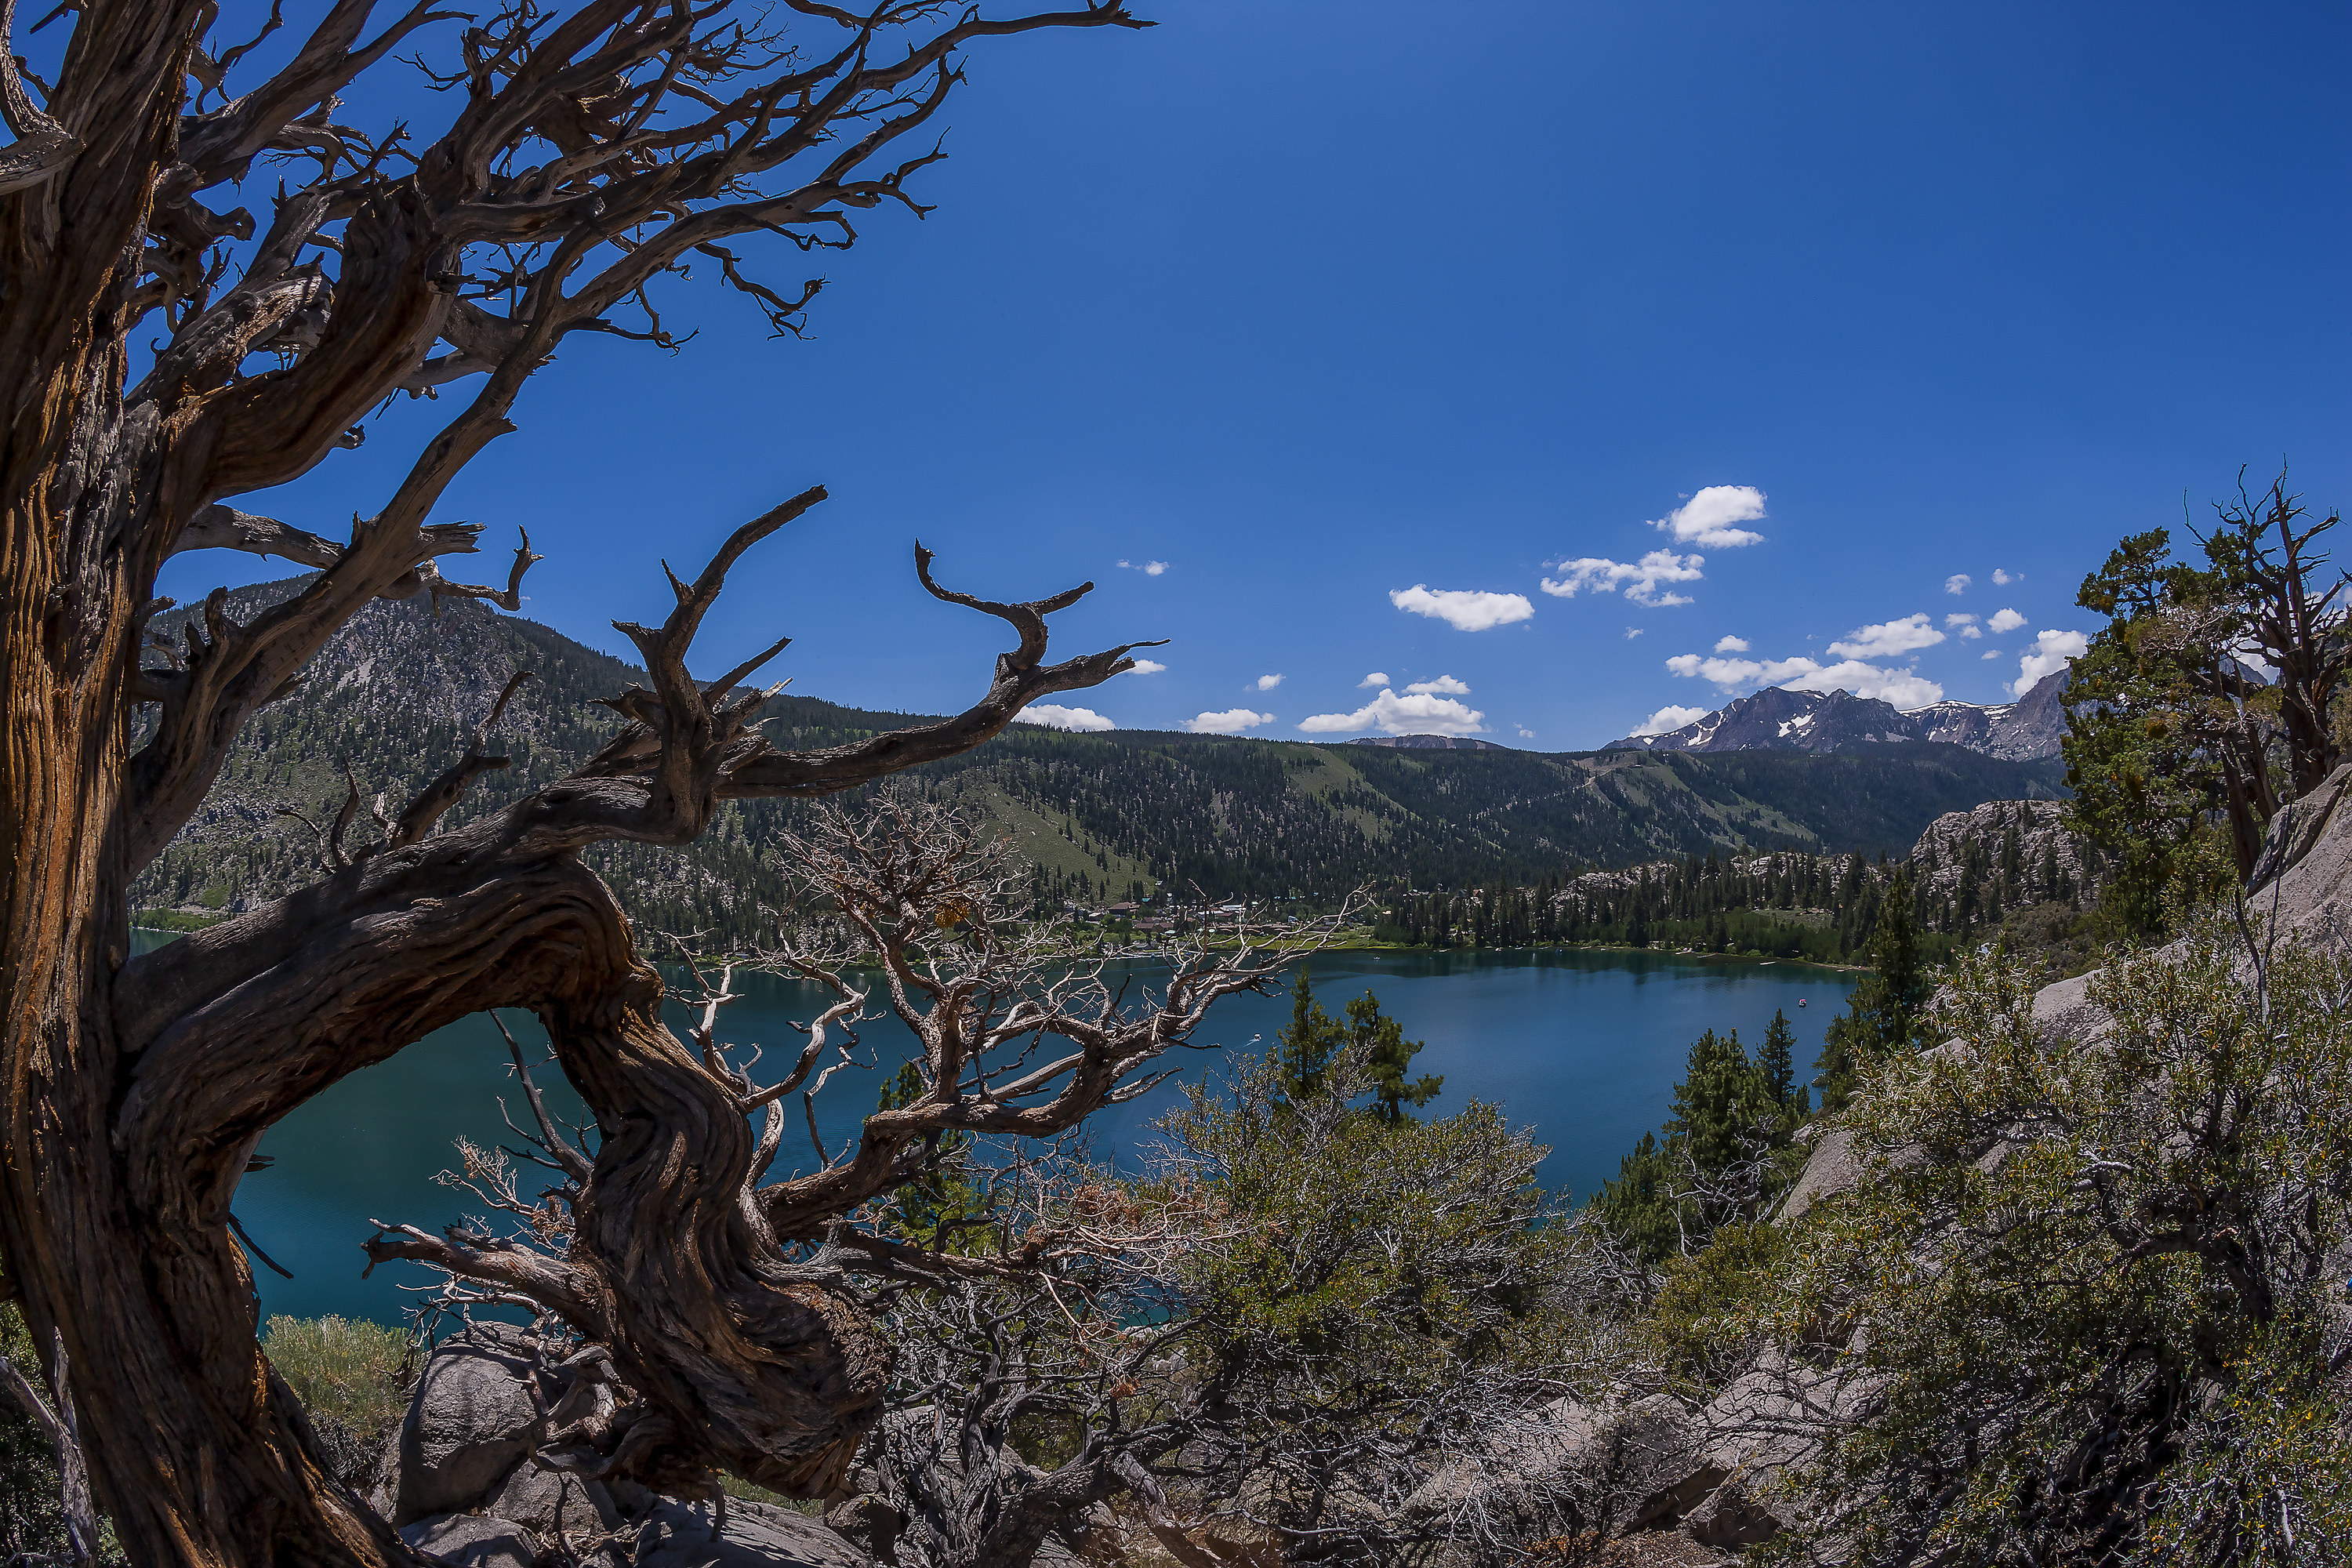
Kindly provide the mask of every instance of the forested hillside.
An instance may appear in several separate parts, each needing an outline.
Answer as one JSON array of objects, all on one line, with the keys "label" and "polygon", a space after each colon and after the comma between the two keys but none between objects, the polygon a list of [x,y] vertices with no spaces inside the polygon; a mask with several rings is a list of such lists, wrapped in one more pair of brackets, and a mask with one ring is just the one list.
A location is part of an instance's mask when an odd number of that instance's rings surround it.
[{"label": "forested hillside", "polygon": [[[2055,796],[2054,769],[1927,744],[1889,754],[1821,756],[1778,752],[1565,754],[1310,744],[1148,731],[1076,734],[1023,725],[969,755],[901,775],[900,787],[918,787],[984,816],[1014,837],[1045,895],[1103,900],[1168,888],[1189,895],[1333,898],[1360,884],[1395,890],[1538,882],[1574,870],[1752,848],[1901,855],[1937,816],[1994,799]],[[369,607],[321,653],[304,686],[263,714],[242,737],[206,806],[140,884],[144,905],[197,912],[277,893],[316,874],[316,833],[344,796],[343,759],[367,801],[381,793],[392,813],[456,756],[512,670],[532,672],[492,740],[514,766],[485,776],[452,820],[498,806],[576,765],[619,721],[596,701],[635,682],[638,672],[537,624],[465,604],[383,603]],[[591,855],[640,920],[657,929],[745,938],[783,890],[769,847],[809,805],[769,801],[730,810],[707,836],[684,852],[606,845]],[[787,694],[770,706],[771,735],[790,747],[833,745],[909,721]],[[226,612],[246,620],[300,585],[295,579],[232,594]],[[174,637],[184,609],[156,623]]]}]

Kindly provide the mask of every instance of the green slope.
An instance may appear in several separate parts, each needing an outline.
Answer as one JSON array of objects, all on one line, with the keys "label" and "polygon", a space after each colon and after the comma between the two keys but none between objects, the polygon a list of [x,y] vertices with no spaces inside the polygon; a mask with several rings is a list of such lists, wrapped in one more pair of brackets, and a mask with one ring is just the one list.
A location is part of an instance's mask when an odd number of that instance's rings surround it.
[{"label": "green slope", "polygon": [[[1900,854],[1936,816],[1993,799],[2054,795],[2056,769],[1933,745],[1850,757],[1775,752],[1543,753],[1348,747],[1148,731],[1073,734],[1020,725],[977,752],[904,775],[899,783],[955,805],[1012,837],[1046,896],[1107,900],[1164,888],[1182,895],[1336,897],[1355,885],[1456,887],[1747,847]],[[146,906],[215,910],[278,893],[317,874],[311,829],[274,811],[282,802],[319,819],[343,795],[340,758],[394,811],[454,757],[512,668],[533,671],[498,737],[516,765],[486,777],[452,820],[500,805],[576,765],[618,721],[595,701],[637,679],[632,668],[530,621],[451,603],[436,617],[420,605],[377,603],[361,615],[318,658],[303,688],[260,716],[241,739],[205,806],[141,882]],[[751,936],[783,892],[772,846],[811,806],[777,801],[730,809],[702,841],[683,852],[607,846],[591,856],[643,924],[730,938]],[[784,747],[827,745],[909,722],[909,716],[846,709],[814,699],[781,696],[769,708],[770,733]],[[300,585],[295,579],[233,594],[229,614],[245,620]]]}]

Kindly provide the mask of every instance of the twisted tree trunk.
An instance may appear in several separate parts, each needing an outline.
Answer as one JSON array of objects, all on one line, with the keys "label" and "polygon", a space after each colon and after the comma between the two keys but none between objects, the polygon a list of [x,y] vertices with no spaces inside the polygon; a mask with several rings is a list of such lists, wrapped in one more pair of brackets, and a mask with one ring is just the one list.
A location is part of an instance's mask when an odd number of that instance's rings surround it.
[{"label": "twisted tree trunk", "polygon": [[[1118,4],[1002,21],[913,4],[863,17],[829,6],[797,7],[805,25],[842,35],[803,56],[711,5],[581,0],[557,18],[518,1],[484,9],[454,78],[454,119],[428,145],[331,122],[345,89],[413,33],[457,15],[417,4],[366,37],[371,0],[335,0],[286,66],[232,92],[222,86],[254,46],[206,46],[205,0],[86,0],[51,86],[16,65],[13,3],[0,0],[0,1254],[38,1345],[63,1345],[97,1492],[132,1561],[146,1565],[388,1564],[415,1557],[314,1458],[300,1407],[259,1354],[251,1274],[226,1225],[238,1182],[263,1131],[310,1096],[462,1015],[497,1005],[536,1008],[604,1132],[572,1259],[475,1258],[604,1339],[649,1408],[613,1465],[654,1480],[697,1486],[718,1466],[800,1492],[827,1486],[869,1419],[884,1367],[857,1314],[793,1269],[743,1181],[753,1152],[739,1106],[658,1021],[659,984],[578,850],[602,839],[689,843],[727,797],[825,794],[982,743],[1031,701],[1129,668],[1124,648],[1046,666],[1044,615],[1077,596],[1007,606],[932,591],[1008,620],[1021,634],[981,702],[961,717],[820,754],[776,754],[747,726],[767,694],[735,690],[764,658],[705,688],[685,668],[693,632],[740,552],[824,497],[814,489],[738,531],[660,628],[634,627],[653,686],[615,699],[628,723],[580,774],[453,832],[436,826],[492,758],[481,743],[364,847],[336,828],[319,884],[139,960],[128,960],[131,881],[195,812],[240,730],[369,599],[433,592],[518,605],[528,540],[503,590],[447,582],[436,559],[472,551],[479,528],[428,521],[448,481],[499,433],[523,384],[571,330],[624,331],[606,317],[694,254],[784,327],[802,307],[746,277],[719,240],[747,233],[855,237],[843,209],[912,204],[897,169],[864,168],[944,102],[966,40],[1049,26],[1137,26]],[[291,480],[357,438],[356,423],[388,396],[474,376],[478,387],[347,545],[225,507],[225,499]],[[215,595],[164,662],[141,661],[158,569],[194,547],[244,548],[319,570],[304,591],[241,626]],[[197,203],[289,147],[320,165],[261,225]],[[154,344],[151,367],[132,384],[132,342]]]}]

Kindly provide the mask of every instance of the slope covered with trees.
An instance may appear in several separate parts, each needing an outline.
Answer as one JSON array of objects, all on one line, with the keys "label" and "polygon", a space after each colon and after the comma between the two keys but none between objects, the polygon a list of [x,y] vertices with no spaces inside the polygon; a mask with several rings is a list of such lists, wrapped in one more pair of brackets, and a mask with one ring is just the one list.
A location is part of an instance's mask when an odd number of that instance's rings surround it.
[{"label": "slope covered with trees", "polygon": [[[1540,753],[1318,745],[1150,731],[1079,734],[1018,725],[971,753],[916,768],[897,782],[963,807],[1013,838],[1044,897],[1108,901],[1164,889],[1184,896],[1332,899],[1368,882],[1396,891],[1540,882],[1581,868],[1759,848],[1900,855],[1937,815],[2003,797],[2053,795],[2053,770],[1937,746],[1878,755]],[[364,799],[407,800],[466,742],[515,671],[529,674],[489,741],[513,765],[484,774],[451,821],[499,809],[581,764],[600,743],[613,715],[600,701],[645,679],[632,667],[520,617],[493,616],[477,605],[378,602],[364,609],[316,656],[303,687],[259,713],[231,750],[211,795],[138,884],[139,902],[155,910],[236,910],[316,876],[320,835],[354,780]],[[607,843],[586,853],[651,929],[747,941],[784,895],[773,846],[806,820],[801,802],[730,802],[700,840],[682,852]],[[865,741],[912,720],[780,695],[761,711],[777,743],[814,749]],[[226,611],[244,620],[290,596],[308,578],[236,591]],[[193,611],[173,611],[156,628],[175,640]]]}]

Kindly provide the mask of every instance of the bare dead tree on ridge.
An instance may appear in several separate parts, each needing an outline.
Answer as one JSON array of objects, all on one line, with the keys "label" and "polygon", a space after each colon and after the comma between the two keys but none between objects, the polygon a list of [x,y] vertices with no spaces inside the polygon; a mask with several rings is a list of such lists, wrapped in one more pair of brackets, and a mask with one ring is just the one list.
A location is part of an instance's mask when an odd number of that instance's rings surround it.
[{"label": "bare dead tree on ridge", "polygon": [[[83,0],[43,18],[70,30],[48,81],[18,62],[13,0],[0,0],[0,112],[17,140],[0,151],[0,683],[10,707],[0,758],[0,1252],[37,1345],[61,1347],[96,1491],[131,1560],[146,1564],[405,1563],[413,1554],[310,1453],[299,1405],[257,1350],[250,1271],[227,1226],[237,1184],[264,1130],[314,1094],[459,1016],[495,1005],[535,1010],[604,1135],[583,1187],[572,1291],[606,1321],[615,1360],[673,1426],[651,1469],[720,1465],[790,1492],[822,1489],[856,1443],[883,1370],[858,1312],[781,1263],[773,1226],[740,1202],[757,1144],[731,1093],[660,1021],[661,984],[580,850],[602,840],[687,844],[727,799],[824,795],[983,742],[1029,702],[1129,668],[1124,647],[1048,664],[1045,619],[1086,589],[1025,604],[988,602],[921,580],[937,597],[1003,620],[1017,635],[980,701],[960,716],[814,753],[778,752],[753,727],[763,694],[744,684],[777,647],[709,684],[687,673],[692,637],[737,559],[825,494],[813,488],[737,530],[656,626],[629,626],[650,683],[614,700],[626,723],[582,771],[490,816],[443,827],[466,779],[453,776],[315,885],[140,959],[128,954],[131,884],[199,806],[238,732],[369,600],[432,593],[518,607],[528,542],[500,587],[446,581],[438,562],[477,549],[478,527],[432,519],[446,486],[500,433],[526,381],[577,331],[672,343],[656,292],[698,265],[789,332],[818,285],[761,282],[751,247],[844,247],[862,208],[921,209],[907,182],[940,154],[930,132],[971,40],[1049,27],[1142,26],[1118,0],[1003,19],[934,0],[886,0],[864,15],[817,0],[757,7],[730,0],[495,0],[476,16],[423,0],[371,28],[372,0],[336,0],[275,72],[252,63],[282,26],[276,7],[246,41],[210,40],[211,0]],[[361,438],[361,419],[393,396],[468,394],[343,542],[232,505],[243,494],[287,483]],[[301,593],[240,626],[215,594],[170,665],[141,668],[159,569],[175,553],[208,546],[278,556],[318,572]],[[405,48],[435,72],[440,129],[337,117]],[[285,180],[262,216],[233,204]]]}]

